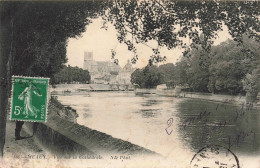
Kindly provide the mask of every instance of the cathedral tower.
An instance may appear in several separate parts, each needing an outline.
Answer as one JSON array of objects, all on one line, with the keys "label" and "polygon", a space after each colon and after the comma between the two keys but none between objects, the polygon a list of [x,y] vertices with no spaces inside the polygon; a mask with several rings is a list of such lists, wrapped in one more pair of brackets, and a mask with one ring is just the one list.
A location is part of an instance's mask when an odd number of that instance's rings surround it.
[{"label": "cathedral tower", "polygon": [[90,72],[92,70],[93,58],[93,52],[86,52],[85,50],[84,54],[84,58],[83,69],[85,69],[86,71],[86,69]]}]

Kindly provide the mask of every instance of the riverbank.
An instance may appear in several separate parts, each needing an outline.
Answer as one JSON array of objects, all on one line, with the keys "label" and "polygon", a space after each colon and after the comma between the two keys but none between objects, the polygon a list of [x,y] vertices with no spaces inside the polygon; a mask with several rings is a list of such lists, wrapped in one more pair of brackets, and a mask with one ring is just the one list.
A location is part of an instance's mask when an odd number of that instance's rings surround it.
[{"label": "riverbank", "polygon": [[235,96],[231,95],[217,94],[208,93],[192,92],[183,92],[179,95],[182,97],[187,98],[191,98],[207,100],[212,101],[226,103],[237,104],[246,103],[246,99],[245,96]]},{"label": "riverbank", "polygon": [[[14,136],[15,122],[11,121],[8,121],[7,128],[7,132],[5,154],[8,157],[16,153],[15,149],[18,149],[18,154],[20,150],[22,156],[29,151],[25,148],[31,149],[35,153],[41,152],[45,149],[51,153],[64,156],[67,155],[79,155],[86,154],[90,155],[115,154],[133,155],[137,154],[152,155],[157,155],[156,153],[144,148],[126,141],[121,140],[101,132],[80,125],[75,122],[76,115],[74,110],[68,109],[63,106],[53,97],[52,97],[49,104],[48,113],[48,119],[46,123],[36,123],[26,122],[23,127],[21,135],[27,137],[27,138],[17,141],[14,140]],[[35,132],[34,136],[30,136],[34,133]],[[33,132],[33,127],[35,128]]]},{"label": "riverbank", "polygon": [[208,93],[190,92],[181,92],[180,96],[178,97],[186,98],[190,98],[199,99],[216,102],[231,104],[233,104],[245,107],[246,108],[255,108],[259,109],[260,107],[260,100],[259,102],[260,97],[258,95],[258,98],[256,102],[252,104],[246,104],[246,98],[245,96],[237,95],[236,96],[232,95],[216,94]]},{"label": "riverbank", "polygon": [[54,87],[56,88],[52,88],[52,95],[64,95],[62,94],[71,95],[81,95],[81,94],[85,95],[91,92],[104,92],[123,91],[134,91],[134,89],[133,85],[129,84],[107,84],[58,84]]},{"label": "riverbank", "polygon": [[260,93],[255,103],[249,105],[247,104],[246,103],[246,96],[238,95],[217,94],[210,93],[196,92],[188,92],[182,91],[179,89],[138,89],[135,91],[136,95],[153,94],[160,96],[172,97],[183,98],[190,98],[206,100],[215,102],[226,103],[234,104],[239,105],[250,106],[250,108],[254,107],[256,108],[260,108]]},{"label": "riverbank", "polygon": [[229,104],[233,104],[244,108],[251,109],[253,108],[260,109],[260,94],[258,94],[257,100],[253,103],[247,103],[246,98],[246,96],[238,95],[217,94],[210,93],[196,92],[185,92],[180,90],[172,89],[137,89],[135,92],[136,95],[141,95],[139,96],[148,95],[156,95],[166,97],[188,98],[193,99],[198,99],[215,102]]}]

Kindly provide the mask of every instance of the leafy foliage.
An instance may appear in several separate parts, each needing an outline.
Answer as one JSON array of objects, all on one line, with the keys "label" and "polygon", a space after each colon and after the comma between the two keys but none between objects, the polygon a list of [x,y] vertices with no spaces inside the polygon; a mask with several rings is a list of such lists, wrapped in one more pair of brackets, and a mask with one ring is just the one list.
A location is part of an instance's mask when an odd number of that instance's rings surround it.
[{"label": "leafy foliage", "polygon": [[160,65],[158,68],[159,71],[162,76],[162,81],[160,82],[164,83],[172,81],[174,77],[175,73],[175,65],[171,63],[167,63],[167,64]]},{"label": "leafy foliage", "polygon": [[[118,41],[126,44],[130,50],[135,53],[132,62],[136,62],[138,58],[137,51],[135,44],[141,43],[145,43],[151,40],[156,40],[158,44],[158,48],[153,48],[153,53],[150,58],[154,62],[159,62],[167,59],[160,55],[159,48],[165,46],[171,49],[179,46],[186,48],[184,55],[189,53],[190,48],[197,48],[198,45],[208,52],[218,31],[222,29],[223,25],[226,25],[235,41],[242,43],[243,41],[242,35],[247,31],[247,36],[254,39],[259,42],[259,2],[255,1],[251,2],[230,2],[208,1],[193,2],[183,1],[158,1],[116,0],[114,1],[87,1],[65,2],[3,2],[2,9],[2,20],[8,20],[10,25],[11,54],[14,61],[13,74],[18,75],[43,76],[51,76],[62,68],[62,65],[67,61],[66,56],[67,39],[80,36],[81,33],[85,31],[86,25],[91,24],[91,19],[99,16],[103,16],[104,22],[112,22],[118,33]],[[187,37],[192,41],[190,47],[184,42]],[[115,51],[112,51],[113,57],[115,57]],[[203,38],[199,37],[202,32]]]},{"label": "leafy foliage", "polygon": [[146,67],[142,69],[138,69],[134,71],[131,75],[131,83],[139,85],[139,87],[144,88],[153,88],[160,84],[162,77],[160,73],[159,72],[157,67],[153,65],[147,65]]},{"label": "leafy foliage", "polygon": [[[188,54],[192,48],[196,48],[199,44],[204,50],[209,51],[217,35],[218,31],[222,30],[224,25],[226,25],[229,32],[235,41],[239,44],[243,44],[243,34],[247,33],[247,37],[255,39],[258,43],[260,41],[259,30],[260,29],[259,22],[260,2],[256,1],[177,1],[167,0],[163,1],[153,0],[149,1],[125,0],[115,0],[113,6],[110,7],[106,13],[104,19],[104,23],[111,22],[115,27],[118,33],[118,41],[127,44],[129,50],[133,51],[135,54],[132,60],[133,63],[137,61],[138,57],[136,50],[135,44],[141,43],[145,43],[151,40],[156,40],[159,47],[165,46],[169,49],[175,48],[179,46],[185,48],[184,55]],[[166,59],[156,51],[158,49],[153,49],[154,53],[150,59],[156,62]],[[191,45],[186,44],[185,39],[189,38],[191,42]],[[204,38],[199,38],[201,33]]]},{"label": "leafy foliage", "polygon": [[250,102],[255,102],[255,101],[257,98],[258,93],[260,90],[260,67],[259,65],[252,71],[252,73],[245,74],[247,75],[245,77],[242,81],[244,90],[246,91],[247,97],[247,101]]},{"label": "leafy foliage", "polygon": [[176,63],[175,74],[174,79],[174,83],[175,81],[176,85],[178,85],[182,86],[187,84],[188,78],[188,62],[186,58],[182,58],[182,60],[181,61]]},{"label": "leafy foliage", "polygon": [[[160,62],[166,59],[160,55],[159,48],[165,46],[169,49],[180,47],[185,48],[184,55],[193,55],[193,58],[189,58],[177,64],[175,69],[176,73],[170,72],[173,76],[166,75],[162,66],[161,77],[156,80],[182,85],[187,84],[194,90],[201,91],[206,91],[206,84],[210,91],[215,92],[223,91],[231,93],[235,93],[242,90],[242,86],[241,79],[249,72],[253,70],[249,62],[256,57],[251,57],[253,52],[258,51],[255,48],[247,49],[243,36],[252,37],[257,44],[260,40],[259,35],[259,2],[255,1],[236,2],[208,1],[191,2],[187,1],[169,1],[171,0],[159,1],[116,0],[114,1],[87,1],[65,2],[2,2],[2,13],[1,20],[10,27],[10,37],[5,41],[10,41],[11,45],[10,54],[14,63],[13,65],[12,74],[18,75],[39,76],[46,76],[51,77],[60,70],[67,61],[66,56],[67,38],[79,37],[81,33],[85,31],[86,25],[91,24],[91,19],[103,15],[104,23],[111,22],[115,27],[118,33],[118,38],[119,42],[125,43],[131,51],[135,53],[132,62],[136,62],[138,58],[137,51],[135,44],[142,43],[146,43],[151,40],[157,41],[159,47],[152,49],[153,53],[150,60],[153,62]],[[213,54],[216,50],[208,54],[215,38],[225,24],[228,28],[229,32],[235,41],[244,47],[233,47],[233,51],[220,47],[217,49],[229,51],[223,55],[217,54]],[[153,65],[141,71],[145,74],[145,81],[152,82],[151,87],[158,83],[150,76],[149,78],[150,73],[157,73]],[[238,49],[242,50],[247,55],[246,59],[241,53],[236,53],[237,59],[230,56]],[[185,41],[187,38],[192,42],[189,46]],[[190,48],[200,49],[197,53]],[[147,87],[150,85],[137,81]],[[117,52],[112,51],[113,58]],[[214,59],[209,63],[209,57]],[[226,76],[221,72],[228,72]],[[174,76],[174,80],[169,79]]]},{"label": "leafy foliage", "polygon": [[[205,92],[219,93],[236,94],[240,93],[244,94],[251,95],[255,98],[260,89],[260,73],[259,69],[260,57],[260,49],[258,45],[254,40],[244,37],[244,44],[238,46],[235,41],[229,40],[226,41],[217,46],[212,46],[211,52],[207,52],[201,47],[197,45],[198,49],[194,49],[189,52],[190,57],[182,57],[182,59],[174,65],[169,63],[158,67],[152,66],[152,72],[149,65],[142,69],[138,69],[131,75],[131,82],[137,84],[141,87],[150,88],[149,83],[153,83],[153,87],[164,82],[168,88],[173,88],[177,85],[182,86],[189,86],[190,91]],[[154,78],[150,77],[151,74],[155,74]]]},{"label": "leafy foliage", "polygon": [[14,62],[12,74],[16,75],[39,76],[45,76],[52,77],[54,73],[58,72],[67,61],[66,56],[67,39],[80,36],[81,33],[85,31],[86,26],[91,22],[91,18],[95,18],[103,12],[108,5],[104,2],[100,1],[95,2],[91,1],[82,2],[39,2],[27,1],[24,2],[2,2],[2,20],[10,22],[6,24],[10,26],[10,30],[11,51],[10,53]]},{"label": "leafy foliage", "polygon": [[[176,69],[174,81],[180,85],[188,84],[192,91],[197,91],[219,93],[227,93],[232,94],[243,93],[247,91],[243,85],[242,81],[246,78],[246,74],[251,74],[256,69],[259,64],[260,56],[260,49],[257,43],[253,40],[244,37],[245,44],[237,46],[235,42],[231,40],[224,42],[217,46],[213,46],[211,52],[205,52],[201,47],[197,50],[192,50],[190,53],[190,57],[186,57],[176,64]],[[249,76],[247,81],[250,81]]]},{"label": "leafy foliage", "polygon": [[132,84],[136,84],[140,87],[144,87],[144,75],[142,69],[136,69],[131,75],[131,82]]},{"label": "leafy foliage", "polygon": [[75,67],[71,67],[70,65],[68,66],[64,66],[62,69],[62,70],[55,74],[52,80],[52,83],[57,84],[64,83],[68,83],[68,84],[77,82],[82,83],[89,83],[91,78],[88,70],[84,70],[81,68]]}]

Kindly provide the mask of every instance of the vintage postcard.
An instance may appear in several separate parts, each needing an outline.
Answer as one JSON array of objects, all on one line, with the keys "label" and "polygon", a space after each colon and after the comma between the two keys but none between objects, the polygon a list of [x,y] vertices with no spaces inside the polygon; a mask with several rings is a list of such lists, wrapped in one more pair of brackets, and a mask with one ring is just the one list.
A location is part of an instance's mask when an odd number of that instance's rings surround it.
[{"label": "vintage postcard", "polygon": [[0,90],[0,168],[45,168],[49,167],[64,168],[179,168],[260,168],[260,36],[259,32],[260,22],[260,1],[182,1],[160,0],[90,0],[88,1],[1,1],[1,30],[0,38],[1,48],[0,70],[1,77]]}]

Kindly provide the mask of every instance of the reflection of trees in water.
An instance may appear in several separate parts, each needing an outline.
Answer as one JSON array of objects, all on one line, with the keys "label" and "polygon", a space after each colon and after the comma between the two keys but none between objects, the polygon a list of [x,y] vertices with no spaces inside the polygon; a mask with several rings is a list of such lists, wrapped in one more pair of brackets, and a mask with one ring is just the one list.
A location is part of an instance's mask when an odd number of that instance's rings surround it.
[{"label": "reflection of trees in water", "polygon": [[160,109],[140,109],[142,110],[135,112],[139,114],[140,114],[142,118],[156,118],[160,115],[161,115]]},{"label": "reflection of trees in water", "polygon": [[144,106],[151,106],[159,104],[163,102],[162,100],[148,100],[146,101],[140,105]]},{"label": "reflection of trees in water", "polygon": [[[259,114],[259,109],[248,110],[234,105],[228,104],[211,102],[199,100],[187,100],[180,103],[179,108],[179,115],[181,123],[179,127],[181,138],[195,151],[207,145],[220,145],[230,149],[236,152],[251,153],[255,152],[260,153],[260,145],[259,141],[260,139],[259,132],[260,132],[258,124]],[[211,115],[198,115],[206,109]]]}]

